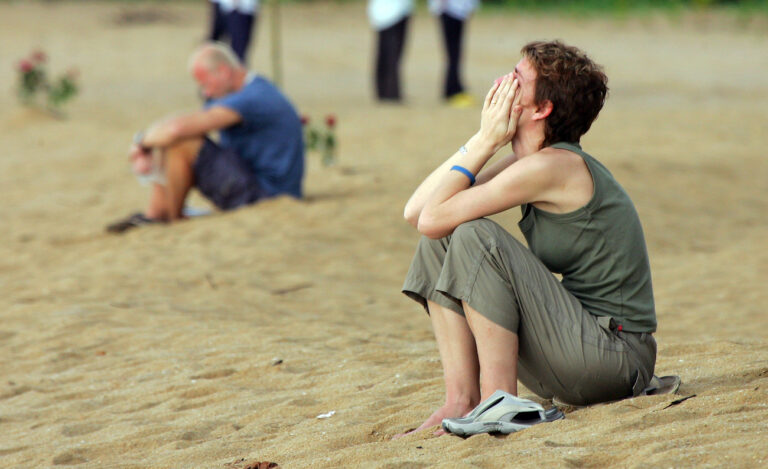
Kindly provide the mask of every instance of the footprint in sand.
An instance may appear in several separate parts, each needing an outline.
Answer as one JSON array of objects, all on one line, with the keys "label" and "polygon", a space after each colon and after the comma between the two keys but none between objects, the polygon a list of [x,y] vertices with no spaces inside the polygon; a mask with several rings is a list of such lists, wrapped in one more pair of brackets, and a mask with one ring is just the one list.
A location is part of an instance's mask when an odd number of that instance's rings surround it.
[{"label": "footprint in sand", "polygon": [[70,452],[65,452],[55,456],[52,462],[55,465],[75,465],[84,463],[88,461],[84,454],[78,451],[74,451]]},{"label": "footprint in sand", "polygon": [[69,437],[73,437],[78,436],[89,434],[97,431],[104,427],[100,424],[85,424],[81,424],[69,425],[63,427],[61,431],[62,435]]},{"label": "footprint in sand", "polygon": [[227,377],[235,373],[237,370],[229,368],[227,369],[217,370],[203,373],[199,375],[192,376],[189,378],[194,380],[201,379],[216,379],[220,378]]}]

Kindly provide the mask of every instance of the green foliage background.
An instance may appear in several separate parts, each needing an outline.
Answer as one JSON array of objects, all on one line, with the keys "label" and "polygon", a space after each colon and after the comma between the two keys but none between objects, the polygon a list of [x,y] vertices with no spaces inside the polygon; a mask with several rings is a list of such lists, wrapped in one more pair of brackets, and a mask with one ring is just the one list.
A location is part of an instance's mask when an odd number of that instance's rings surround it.
[{"label": "green foliage background", "polygon": [[[571,11],[588,11],[611,10],[616,11],[646,9],[668,9],[691,8],[724,7],[768,10],[768,0],[481,0],[483,7],[502,7],[518,9],[549,10],[553,9]],[[278,0],[285,2],[316,2],[329,0]],[[363,2],[367,0],[334,0],[339,3]],[[415,0],[417,4],[426,3],[426,0]],[[274,0],[261,0],[267,3]]]},{"label": "green foliage background", "polygon": [[[663,8],[670,7],[708,7],[715,6],[762,7],[768,7],[768,0],[481,0],[481,4],[485,6],[502,6],[516,8],[568,8],[617,9],[653,7]],[[281,3],[319,3],[324,2],[347,3],[362,3],[368,0],[276,0]],[[169,3],[198,2],[202,0],[103,0],[130,3]],[[42,0],[48,2],[71,2],[75,0]],[[417,4],[426,3],[427,0],[415,0]],[[275,0],[261,0],[261,3],[271,3]],[[0,3],[8,3],[14,0],[0,0]]]},{"label": "green foliage background", "polygon": [[692,8],[696,9],[715,8],[732,8],[768,11],[768,0],[483,0],[483,5],[488,6],[543,10],[588,11],[619,11],[653,9],[677,9]]}]

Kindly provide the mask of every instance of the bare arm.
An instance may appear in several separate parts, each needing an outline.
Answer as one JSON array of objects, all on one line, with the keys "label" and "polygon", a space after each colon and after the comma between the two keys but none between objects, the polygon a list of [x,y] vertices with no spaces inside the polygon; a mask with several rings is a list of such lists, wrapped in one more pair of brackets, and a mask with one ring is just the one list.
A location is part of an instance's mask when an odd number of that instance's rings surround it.
[{"label": "bare arm", "polygon": [[141,142],[142,146],[164,148],[185,139],[195,137],[201,137],[212,131],[224,128],[241,122],[242,118],[236,111],[222,106],[214,106],[208,109],[185,114],[167,119],[152,125],[146,132]]},{"label": "bare arm", "polygon": [[[426,236],[435,239],[451,234],[456,227],[465,222],[504,211],[512,207],[546,198],[547,194],[556,182],[555,172],[551,169],[552,160],[538,154],[533,154],[504,168],[494,177],[485,183],[468,188],[466,180],[455,177],[451,180],[446,179],[444,183],[424,207],[418,222],[418,230]],[[463,176],[455,171],[453,176]]]},{"label": "bare arm", "polygon": [[[407,203],[404,212],[404,218],[413,226],[418,228],[420,216],[426,204],[440,186],[447,180],[461,180],[449,169],[455,165],[463,166],[473,174],[477,174],[476,185],[481,185],[492,179],[504,169],[516,161],[516,157],[512,154],[506,157],[480,172],[489,159],[514,136],[514,127],[510,133],[509,123],[510,115],[518,84],[509,75],[507,81],[497,81],[486,96],[483,108],[483,117],[481,121],[481,130],[469,139],[464,147],[468,154],[456,152],[436,169],[420,184]],[[503,112],[507,118],[501,131],[504,135],[500,141],[490,140],[488,135],[489,127],[493,127],[492,118],[504,120]],[[504,93],[504,100],[499,99]],[[514,123],[519,117],[519,112]]]},{"label": "bare arm", "polygon": [[505,169],[517,161],[517,155],[511,154],[504,157],[490,166],[483,169],[476,177],[476,181],[475,186],[478,186],[489,181],[495,177]]},{"label": "bare arm", "polygon": [[[407,202],[404,212],[404,217],[412,226],[417,227],[420,214],[428,198],[434,191],[437,186],[453,165],[461,161],[462,153],[456,152],[429,175],[419,186]],[[476,180],[475,187],[479,186],[491,180],[505,169],[515,162],[517,158],[514,154],[510,154],[484,169],[477,175]],[[469,142],[467,146],[472,146]]]},{"label": "bare arm", "polygon": [[[482,176],[484,183],[470,187],[470,179],[459,171],[447,171],[436,185],[433,191],[424,204],[418,219],[417,229],[423,234],[431,238],[440,238],[452,233],[455,228],[464,222],[500,212],[521,204],[552,199],[551,194],[558,184],[557,160],[546,151],[529,155],[525,158],[518,160],[513,156],[504,159],[487,169]],[[521,112],[519,87],[516,80],[506,77],[500,84],[491,89],[484,103],[480,129],[470,150],[459,160],[461,165],[473,174],[477,174],[495,152],[511,141],[517,131],[517,125]]]},{"label": "bare arm", "polygon": [[407,221],[425,234],[424,230],[431,231],[432,221],[431,217],[424,217],[428,207],[433,212],[434,207],[468,188],[470,180],[463,174],[449,169],[454,165],[460,165],[472,173],[478,175],[475,189],[480,188],[493,179],[518,159],[513,155],[509,155],[488,168],[480,172],[491,157],[511,140],[515,133],[517,122],[520,114],[518,84],[510,75],[503,80],[496,82],[486,97],[483,108],[480,131],[471,138],[465,146],[467,150],[466,154],[456,153],[429,175],[417,189],[407,203],[404,215]]},{"label": "bare arm", "polygon": [[[412,226],[417,227],[420,214],[426,202],[440,184],[442,180],[449,172],[452,166],[460,163],[465,158],[463,154],[457,151],[437,168],[419,185],[406,204],[404,211],[404,217]],[[465,148],[472,148],[474,141],[478,138],[474,137],[466,143]]]}]

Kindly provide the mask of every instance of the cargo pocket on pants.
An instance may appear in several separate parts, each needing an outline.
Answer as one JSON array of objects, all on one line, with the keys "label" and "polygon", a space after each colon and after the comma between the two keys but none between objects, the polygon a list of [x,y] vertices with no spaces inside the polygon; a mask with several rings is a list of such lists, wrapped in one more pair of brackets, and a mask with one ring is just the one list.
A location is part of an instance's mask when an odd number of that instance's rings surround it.
[{"label": "cargo pocket on pants", "polygon": [[586,343],[596,346],[601,350],[620,352],[627,352],[627,347],[624,341],[620,338],[616,332],[615,322],[612,317],[606,316],[594,316],[594,319],[600,327],[592,331],[591,328],[584,328],[582,334],[582,340]]}]

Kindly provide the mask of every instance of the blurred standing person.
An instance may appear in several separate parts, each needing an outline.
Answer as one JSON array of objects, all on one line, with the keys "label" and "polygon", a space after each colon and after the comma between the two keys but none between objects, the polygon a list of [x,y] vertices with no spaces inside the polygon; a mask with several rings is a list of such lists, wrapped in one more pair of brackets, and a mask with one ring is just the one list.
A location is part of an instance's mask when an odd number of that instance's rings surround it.
[{"label": "blurred standing person", "polygon": [[247,52],[251,39],[253,27],[258,18],[259,0],[209,0],[211,7],[211,27],[209,37],[210,41],[219,41],[227,37],[233,50],[242,63],[246,63]]},{"label": "blurred standing person", "polygon": [[460,107],[468,107],[474,104],[474,100],[471,95],[467,94],[461,80],[461,57],[465,23],[478,7],[478,0],[429,0],[429,10],[440,19],[447,61],[446,66],[443,96],[451,106]]},{"label": "blurred standing person", "polygon": [[378,100],[398,102],[402,99],[400,83],[400,64],[406,38],[407,24],[413,9],[413,0],[368,0],[368,16],[372,25],[378,32],[378,41],[375,74],[376,91]]}]

